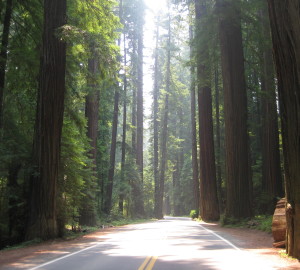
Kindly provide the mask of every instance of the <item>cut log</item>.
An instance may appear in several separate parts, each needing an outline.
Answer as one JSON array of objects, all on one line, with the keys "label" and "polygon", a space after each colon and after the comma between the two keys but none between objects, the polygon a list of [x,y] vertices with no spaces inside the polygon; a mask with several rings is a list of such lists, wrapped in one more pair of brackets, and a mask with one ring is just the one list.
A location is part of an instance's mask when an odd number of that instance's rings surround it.
[{"label": "cut log", "polygon": [[280,242],[274,242],[273,245],[274,248],[284,248],[286,243],[286,241],[282,241]]},{"label": "cut log", "polygon": [[285,212],[286,199],[284,198],[280,200],[279,200],[276,206],[276,208],[273,216],[272,227],[272,233],[274,240],[275,243],[285,241],[286,237],[286,210]]}]

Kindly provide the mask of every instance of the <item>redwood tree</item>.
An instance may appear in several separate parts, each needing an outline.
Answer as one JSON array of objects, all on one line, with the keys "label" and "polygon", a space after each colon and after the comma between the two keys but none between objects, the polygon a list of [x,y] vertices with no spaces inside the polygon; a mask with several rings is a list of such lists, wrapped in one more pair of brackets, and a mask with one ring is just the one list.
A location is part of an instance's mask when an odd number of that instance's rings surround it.
[{"label": "redwood tree", "polygon": [[272,59],[272,54],[270,40],[270,30],[267,7],[266,3],[261,14],[263,36],[267,37],[263,43],[262,60],[263,58],[262,83],[262,128],[263,126],[262,135],[262,171],[262,183],[263,190],[267,193],[270,198],[269,204],[271,204],[268,210],[273,213],[277,197],[283,197],[284,195],[283,185],[281,171],[280,161],[279,142],[278,121],[278,117],[276,99],[276,92],[274,75],[274,67]]},{"label": "redwood tree", "polygon": [[201,41],[200,32],[203,25],[206,7],[205,1],[197,0],[195,2],[196,15],[197,43],[198,41],[197,52],[197,75],[198,97],[199,119],[199,131],[200,153],[200,215],[204,221],[214,221],[219,219],[219,209],[217,193],[216,173],[214,146],[213,131],[212,106],[212,99],[210,83],[209,69],[208,65],[209,61],[209,52],[207,44]]},{"label": "redwood tree", "polygon": [[226,173],[226,216],[238,219],[248,217],[252,215],[251,200],[251,182],[249,170],[249,153],[247,123],[247,101],[245,77],[244,66],[244,60],[239,2],[231,0],[219,0],[217,4],[219,19],[219,34],[221,51],[222,73],[223,78],[224,98],[225,139]]},{"label": "redwood tree", "polygon": [[285,174],[287,203],[286,207],[287,227],[287,231],[286,246],[288,255],[290,255],[300,259],[300,165],[300,131],[299,127],[300,111],[299,105],[300,103],[300,48],[300,8],[299,1],[287,0],[288,1],[274,0],[268,0],[270,21],[271,25],[274,57],[275,59],[278,82],[279,101],[281,117],[282,129]]},{"label": "redwood tree", "polygon": [[[96,179],[97,175],[96,168],[97,144],[98,125],[99,115],[99,89],[97,89],[97,81],[96,77],[98,73],[98,62],[97,57],[94,46],[90,46],[91,50],[91,57],[88,61],[88,94],[86,97],[85,111],[85,115],[87,119],[87,136],[90,140],[91,149],[89,154],[92,161],[93,166],[93,174]],[[94,204],[93,182],[91,179],[86,179],[86,190],[85,195],[91,198],[83,203],[82,208],[80,212],[80,225],[94,226],[96,223],[96,213],[95,209]]]},{"label": "redwood tree", "polygon": [[36,171],[32,173],[30,190],[31,190],[30,214],[27,229],[27,239],[39,238],[46,239],[57,237],[57,211],[56,202],[58,174],[60,154],[60,147],[64,109],[65,83],[66,51],[66,44],[58,35],[57,30],[66,23],[66,0],[44,0],[44,7],[43,37],[40,70],[40,78],[37,108],[37,114],[34,147],[34,159]]}]

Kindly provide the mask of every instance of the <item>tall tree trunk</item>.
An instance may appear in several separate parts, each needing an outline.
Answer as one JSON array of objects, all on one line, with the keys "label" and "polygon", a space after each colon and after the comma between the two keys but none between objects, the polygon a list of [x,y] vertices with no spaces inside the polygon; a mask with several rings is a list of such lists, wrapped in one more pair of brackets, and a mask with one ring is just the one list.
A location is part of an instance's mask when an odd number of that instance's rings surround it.
[{"label": "tall tree trunk", "polygon": [[219,77],[218,64],[215,68],[215,96],[216,116],[216,161],[217,181],[218,198],[219,206],[219,207],[221,214],[224,210],[223,200],[222,183],[222,179],[221,158],[221,132],[220,123],[221,125],[220,116],[220,96],[219,81]]},{"label": "tall tree trunk", "polygon": [[158,57],[159,55],[158,51],[159,31],[159,22],[157,22],[156,39],[155,57],[154,70],[154,79],[153,102],[153,165],[154,183],[155,187],[154,196],[154,210],[155,216],[159,215],[158,211],[159,209],[159,154],[158,149],[159,145],[159,130],[158,113],[159,83],[159,61]]},{"label": "tall tree trunk", "polygon": [[300,259],[300,165],[300,131],[299,127],[300,111],[300,38],[300,8],[299,1],[287,0],[289,1],[272,0],[268,0],[270,20],[272,33],[273,49],[277,72],[279,99],[281,118],[283,143],[284,163],[286,187],[287,205],[286,211],[287,223],[287,242],[286,246],[288,255],[293,256]]},{"label": "tall tree trunk", "polygon": [[122,140],[121,161],[121,183],[119,201],[119,211],[122,215],[123,213],[124,203],[124,199],[125,197],[123,185],[125,184],[125,169],[126,153],[126,149],[127,121],[127,76],[126,72],[127,62],[126,42],[126,37],[125,32],[123,36],[124,42],[124,78],[123,82],[124,84],[124,88],[123,115],[123,129]]},{"label": "tall tree trunk", "polygon": [[66,50],[66,44],[56,34],[57,29],[66,23],[66,0],[44,0],[44,18],[43,41],[40,70],[40,77],[38,106],[34,146],[34,159],[36,167],[36,172],[32,173],[31,190],[30,216],[27,231],[27,239],[39,238],[46,239],[57,237],[57,221],[56,200],[61,138],[64,108],[65,84]]},{"label": "tall tree trunk", "polygon": [[143,128],[144,130],[143,123],[144,119],[143,98],[143,23],[144,5],[143,1],[138,2],[139,17],[137,25],[137,34],[138,46],[137,50],[138,54],[137,65],[137,115],[137,131],[136,154],[136,162],[138,169],[140,173],[140,183],[136,186],[137,190],[135,191],[140,194],[136,194],[135,199],[136,197],[135,213],[139,216],[144,216],[143,188]]},{"label": "tall tree trunk", "polygon": [[[191,64],[190,70],[191,80],[190,88],[191,102],[191,124],[192,130],[191,128],[192,142],[192,157],[193,179],[193,197],[194,195],[193,202],[194,208],[195,210],[199,210],[199,198],[200,194],[199,179],[198,161],[197,152],[197,138],[196,117],[196,83],[195,77],[196,77],[194,64]],[[190,36],[190,41],[194,40],[193,39],[193,30],[191,25],[189,30]],[[190,52],[190,59],[192,60],[194,57],[194,51],[192,46],[191,45]]]},{"label": "tall tree trunk", "polygon": [[[274,69],[272,58],[271,43],[270,45],[267,38],[266,41],[263,45],[263,61],[262,84],[262,122],[263,120],[262,129],[263,134],[262,139],[262,151],[263,189],[270,197],[270,213],[274,212],[275,205],[277,197],[283,197],[284,195],[283,185],[280,164],[279,140],[278,123],[278,119],[275,88]],[[266,38],[270,36],[270,30],[267,7],[267,3],[261,13],[261,15],[263,34]],[[271,204],[273,199],[273,205]]]},{"label": "tall tree trunk", "polygon": [[[210,82],[209,69],[207,65],[209,62],[209,53],[207,45],[199,45],[197,55],[198,100],[199,116],[199,131],[200,153],[200,215],[204,221],[212,221],[219,220],[219,209],[217,193],[216,172],[214,148],[213,131],[212,108],[212,100]],[[197,34],[198,38],[200,38],[200,31],[203,26],[203,18],[205,15],[206,5],[204,1],[196,0],[195,2]]]},{"label": "tall tree trunk", "polygon": [[[96,166],[97,146],[97,134],[98,130],[99,110],[99,92],[97,88],[97,79],[98,65],[97,56],[95,52],[95,48],[91,45],[91,50],[93,57],[88,60],[88,72],[89,72],[87,81],[88,81],[89,92],[86,98],[85,111],[85,115],[87,119],[87,136],[90,140],[91,149],[89,154],[93,164],[93,175],[96,180],[97,174]],[[80,219],[79,221],[81,225],[94,226],[96,222],[95,195],[93,191],[94,189],[94,184],[92,179],[86,179],[86,189],[85,193],[87,199],[83,202],[82,208],[80,212]]]},{"label": "tall tree trunk", "polygon": [[164,190],[165,176],[167,157],[167,141],[168,131],[167,133],[168,125],[169,104],[169,92],[167,92],[165,96],[164,109],[162,125],[161,138],[161,145],[160,149],[161,155],[160,159],[159,178],[159,199],[157,213],[156,218],[161,219],[163,218],[163,206]]},{"label": "tall tree trunk", "polygon": [[169,13],[168,30],[167,53],[166,76],[166,92],[165,97],[164,108],[162,116],[163,117],[162,121],[161,142],[160,152],[161,152],[160,164],[159,173],[159,200],[157,212],[157,216],[156,217],[160,219],[163,218],[163,205],[164,191],[165,175],[167,159],[167,144],[168,128],[169,106],[169,98],[171,79],[171,51],[170,53],[171,45],[171,26],[170,11]]},{"label": "tall tree trunk", "polygon": [[0,56],[0,130],[2,129],[3,125],[3,99],[4,95],[5,79],[5,74],[7,61],[8,45],[10,28],[12,11],[13,7],[13,0],[7,0],[6,3],[6,7],[3,24],[2,38]]},{"label": "tall tree trunk", "polygon": [[106,187],[106,197],[104,207],[103,211],[107,214],[111,214],[110,213],[112,206],[113,181],[114,180],[115,162],[116,151],[117,133],[118,122],[119,108],[119,90],[118,88],[115,92],[114,101],[114,114],[113,119],[111,143],[110,156],[110,162],[108,174],[108,181]]},{"label": "tall tree trunk", "polygon": [[236,4],[231,1],[218,0],[218,13],[220,17],[219,26],[221,53],[222,69],[224,93],[225,134],[226,168],[226,187],[227,191],[226,202],[226,216],[239,219],[252,216],[250,184],[249,161],[249,152],[247,126],[247,102],[246,87],[244,69],[244,60],[242,38],[240,15],[240,11]]}]

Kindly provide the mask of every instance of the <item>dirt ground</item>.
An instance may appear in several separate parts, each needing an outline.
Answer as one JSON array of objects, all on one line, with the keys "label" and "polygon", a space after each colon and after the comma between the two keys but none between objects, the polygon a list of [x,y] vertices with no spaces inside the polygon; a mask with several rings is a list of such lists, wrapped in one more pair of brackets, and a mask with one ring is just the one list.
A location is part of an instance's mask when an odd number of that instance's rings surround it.
[{"label": "dirt ground", "polygon": [[[201,225],[208,229],[213,231],[230,241],[235,245],[240,248],[264,257],[269,260],[273,260],[279,267],[275,269],[288,269],[292,270],[296,269],[300,269],[300,263],[294,259],[284,257],[279,253],[284,249],[272,248],[273,239],[271,234],[256,230],[244,228],[226,228],[222,227],[218,224],[201,222]],[[17,263],[30,258],[35,258],[45,253],[49,254],[53,253],[53,258],[56,258],[60,254],[64,254],[71,249],[77,250],[89,246],[93,243],[105,238],[106,234],[111,233],[118,230],[118,227],[114,228],[107,228],[77,238],[73,240],[55,240],[33,245],[28,247],[11,250],[0,251],[0,269],[10,265],[16,268],[24,269],[24,265]]]}]

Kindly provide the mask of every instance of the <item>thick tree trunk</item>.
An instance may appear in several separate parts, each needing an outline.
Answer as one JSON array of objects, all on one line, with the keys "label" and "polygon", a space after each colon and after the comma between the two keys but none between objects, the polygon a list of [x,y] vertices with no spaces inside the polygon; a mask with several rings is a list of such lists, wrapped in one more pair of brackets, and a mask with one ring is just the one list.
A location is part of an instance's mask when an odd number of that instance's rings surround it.
[{"label": "thick tree trunk", "polygon": [[[273,206],[268,210],[273,214],[276,203],[276,198],[284,197],[284,192],[280,164],[279,140],[278,123],[278,119],[275,88],[274,69],[272,58],[271,44],[269,44],[268,39],[264,44],[262,54],[263,52],[262,93],[262,125],[263,129],[262,144],[262,158],[263,164],[262,168],[263,172],[263,189],[270,197],[270,204]],[[270,30],[267,7],[267,4],[261,14],[263,33],[265,37],[270,37]]]},{"label": "thick tree trunk", "polygon": [[[91,45],[91,49],[93,57],[88,60],[88,69],[89,73],[88,80],[89,93],[86,97],[85,111],[85,115],[87,119],[87,136],[90,140],[90,144],[91,148],[90,153],[90,157],[94,165],[93,170],[93,174],[96,179],[97,175],[96,166],[97,146],[97,142],[99,111],[99,91],[97,88],[96,76],[97,76],[98,67],[97,55],[95,55],[94,49]],[[86,194],[87,198],[84,202],[81,209],[80,214],[80,219],[79,221],[81,225],[94,226],[96,223],[95,197],[93,190],[93,181],[90,179],[86,179]]]},{"label": "thick tree trunk", "polygon": [[[192,142],[192,157],[193,179],[193,205],[195,210],[199,210],[199,198],[200,194],[199,179],[198,161],[197,152],[197,138],[196,117],[196,84],[196,80],[195,67],[192,63],[190,68],[191,82],[190,86],[191,104],[191,124],[192,130],[191,128]],[[192,60],[194,56],[194,50],[192,46],[191,45],[190,52],[190,59]],[[189,30],[190,34],[190,41],[194,40],[193,39],[193,30],[191,25]]]},{"label": "thick tree trunk", "polygon": [[283,143],[284,163],[286,187],[287,206],[286,210],[287,224],[287,244],[286,246],[288,255],[293,256],[300,259],[300,183],[299,179],[300,175],[300,131],[299,127],[300,113],[300,41],[300,6],[299,1],[293,0],[282,1],[278,0],[268,0],[270,20],[272,33],[273,49],[277,72],[279,99],[281,118]]},{"label": "thick tree trunk", "polygon": [[7,0],[6,3],[6,7],[3,24],[2,40],[1,44],[0,59],[0,130],[2,129],[3,125],[3,99],[4,95],[5,79],[5,74],[7,61],[8,45],[10,28],[12,11],[13,7],[13,0]]},{"label": "thick tree trunk", "polygon": [[240,12],[236,4],[231,1],[218,0],[218,9],[220,18],[219,25],[219,29],[221,52],[222,69],[224,93],[225,134],[226,168],[226,187],[227,191],[226,202],[226,216],[239,219],[252,216],[250,184],[249,161],[249,153],[247,123],[247,102],[246,87],[244,71],[244,61],[241,26],[240,17]]},{"label": "thick tree trunk", "polygon": [[106,214],[110,214],[110,213],[112,206],[112,201],[113,185],[115,166],[116,147],[117,139],[117,129],[118,125],[119,105],[119,91],[118,88],[115,92],[114,103],[114,112],[112,130],[111,148],[110,151],[110,164],[108,174],[108,181],[106,187],[106,189],[104,209],[103,209]]},{"label": "thick tree trunk", "polygon": [[[219,209],[217,193],[216,172],[214,148],[213,131],[212,108],[212,100],[209,73],[209,68],[206,66],[209,61],[208,57],[209,57],[208,49],[207,45],[200,45],[199,44],[197,54],[198,101],[199,115],[199,131],[200,153],[200,215],[204,221],[212,221],[219,220]],[[205,1],[197,0],[195,2],[196,13],[197,33],[198,39],[200,36],[200,30],[202,26],[199,24],[203,23],[203,18],[205,15],[206,6],[204,2]]]},{"label": "thick tree trunk", "polygon": [[[18,207],[18,204],[23,201],[20,197],[20,187],[17,181],[18,179],[18,175],[20,171],[21,167],[21,164],[14,160],[11,164],[9,168],[8,177],[7,188],[9,196],[8,203],[8,216],[9,220],[8,224],[9,232],[9,237],[13,237],[13,234],[17,234],[19,239],[20,236],[19,242],[20,241],[22,241],[24,236],[21,231],[17,229],[22,224],[18,224],[18,223],[20,216],[20,208],[22,207]],[[21,228],[24,229],[24,227]]]},{"label": "thick tree trunk", "polygon": [[43,42],[40,71],[40,80],[35,139],[34,144],[34,159],[36,166],[36,172],[32,174],[31,192],[30,217],[27,230],[27,239],[40,238],[44,239],[55,238],[57,235],[57,218],[56,203],[58,172],[59,168],[60,148],[64,108],[65,82],[66,52],[66,45],[56,34],[57,29],[66,23],[66,0],[44,0],[44,19]]}]

